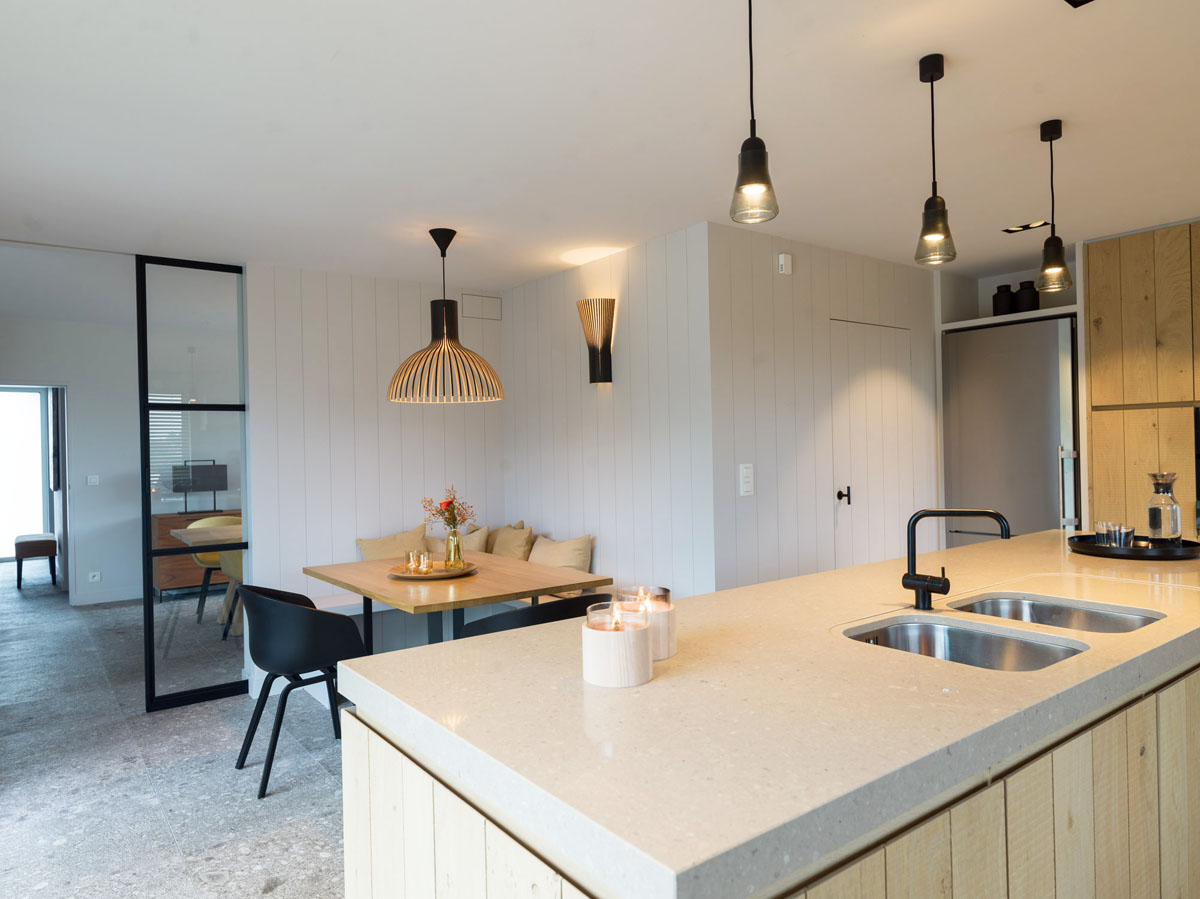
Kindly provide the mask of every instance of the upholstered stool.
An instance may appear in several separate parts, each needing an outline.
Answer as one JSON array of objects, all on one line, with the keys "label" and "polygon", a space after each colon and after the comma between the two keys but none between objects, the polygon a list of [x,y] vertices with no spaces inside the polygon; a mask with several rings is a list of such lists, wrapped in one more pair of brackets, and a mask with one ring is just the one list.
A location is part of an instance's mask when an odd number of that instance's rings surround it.
[{"label": "upholstered stool", "polygon": [[56,585],[56,572],[55,561],[57,550],[57,543],[56,536],[51,533],[37,534],[23,535],[15,537],[15,549],[14,553],[17,567],[17,586],[20,590],[22,583],[22,564],[25,559],[47,557],[52,584]]}]

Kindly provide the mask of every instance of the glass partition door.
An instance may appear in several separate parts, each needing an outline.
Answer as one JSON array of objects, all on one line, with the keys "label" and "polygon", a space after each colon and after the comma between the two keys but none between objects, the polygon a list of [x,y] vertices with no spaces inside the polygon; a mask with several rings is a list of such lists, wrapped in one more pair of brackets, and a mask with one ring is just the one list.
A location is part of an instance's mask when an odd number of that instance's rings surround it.
[{"label": "glass partition door", "polygon": [[234,587],[241,582],[243,552],[248,548],[243,522],[246,416],[244,377],[243,273],[239,266],[140,256],[136,259],[141,431],[146,707],[150,711],[246,692],[241,612]]}]

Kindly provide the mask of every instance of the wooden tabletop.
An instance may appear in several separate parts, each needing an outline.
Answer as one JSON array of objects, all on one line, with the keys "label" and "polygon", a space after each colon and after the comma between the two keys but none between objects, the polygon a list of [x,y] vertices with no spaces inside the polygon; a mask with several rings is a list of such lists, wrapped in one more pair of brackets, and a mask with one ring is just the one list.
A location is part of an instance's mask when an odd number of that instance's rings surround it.
[{"label": "wooden tabletop", "polygon": [[612,579],[570,569],[545,566],[483,552],[464,552],[464,559],[479,566],[476,573],[460,577],[426,582],[405,581],[387,577],[388,569],[408,561],[400,558],[305,567],[303,573],[341,588],[412,614],[436,612],[522,599],[574,590],[588,589],[613,584]]},{"label": "wooden tabletop", "polygon": [[242,525],[228,525],[222,526],[171,529],[169,534],[189,546],[226,544],[242,542]]}]

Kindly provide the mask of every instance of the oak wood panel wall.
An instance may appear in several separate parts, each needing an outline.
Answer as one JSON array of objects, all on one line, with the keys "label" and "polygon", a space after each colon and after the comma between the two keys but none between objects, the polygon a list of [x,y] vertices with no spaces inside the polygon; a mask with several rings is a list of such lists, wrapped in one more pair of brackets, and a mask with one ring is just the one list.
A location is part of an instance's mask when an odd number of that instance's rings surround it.
[{"label": "oak wood panel wall", "polygon": [[[709,287],[712,351],[713,475],[718,588],[724,588],[834,568],[857,551],[874,560],[903,552],[903,523],[915,508],[937,504],[937,468],[932,276],[928,271],[790,241],[746,229],[709,224]],[[851,533],[862,544],[837,554],[838,487],[837,429],[848,398],[834,395],[834,368],[847,362],[832,349],[832,329],[839,321],[908,330],[911,358],[911,408],[887,403],[882,388],[895,380],[875,379],[877,390],[860,398],[875,405],[879,429],[902,418],[913,430],[901,453],[883,464],[911,467],[915,499],[897,524],[886,517],[903,502],[888,493],[888,468],[862,469],[882,487],[872,492],[865,480],[855,484],[854,502],[877,502],[878,512]],[[738,495],[737,464],[755,463],[755,495]],[[792,275],[777,274],[777,254],[792,254]],[[923,552],[937,545],[932,529],[919,533]]]},{"label": "oak wood panel wall", "polygon": [[[623,582],[664,584],[681,596],[714,590],[712,467],[713,425],[709,367],[708,288],[708,225],[700,224],[594,262],[505,291],[502,378],[505,388],[505,518],[525,520],[536,532],[559,540],[590,533],[594,539],[593,569]],[[587,355],[576,302],[591,296],[617,299],[613,347],[613,383],[589,384]]]},{"label": "oak wood panel wall", "polygon": [[1195,308],[1200,294],[1200,254],[1200,223],[1173,226],[1092,243],[1087,246],[1087,316],[1089,397],[1092,408],[1088,416],[1090,457],[1089,480],[1092,520],[1121,520],[1145,531],[1150,486],[1145,473],[1154,470],[1174,470],[1179,475],[1175,492],[1182,509],[1185,536],[1195,535],[1196,467],[1193,407],[1200,398],[1200,312]]},{"label": "oak wood panel wall", "polygon": [[[333,594],[335,587],[302,576],[302,566],[357,559],[354,538],[380,536],[416,526],[423,518],[421,497],[438,496],[452,483],[474,505],[483,524],[501,525],[504,513],[503,438],[500,404],[447,407],[394,404],[386,401],[386,385],[400,361],[429,341],[429,301],[442,293],[438,285],[253,264],[247,270],[248,443],[251,465],[250,565],[256,580],[318,597]],[[463,317],[460,303],[461,342],[501,368],[501,321]],[[461,300],[463,290],[451,287],[450,298]]]}]

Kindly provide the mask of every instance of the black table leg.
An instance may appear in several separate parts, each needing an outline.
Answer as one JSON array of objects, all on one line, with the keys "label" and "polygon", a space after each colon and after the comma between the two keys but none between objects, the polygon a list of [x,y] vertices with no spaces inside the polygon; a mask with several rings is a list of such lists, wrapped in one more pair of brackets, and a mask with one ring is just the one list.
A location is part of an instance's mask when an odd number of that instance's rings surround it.
[{"label": "black table leg", "polygon": [[372,602],[369,597],[363,596],[363,636],[364,644],[367,654],[373,654],[373,625]]},{"label": "black table leg", "polygon": [[427,643],[431,644],[443,642],[443,613],[439,611],[427,613]]},{"label": "black table leg", "polygon": [[452,612],[452,639],[456,640],[460,638],[465,624],[465,609],[461,608],[455,608]]}]

